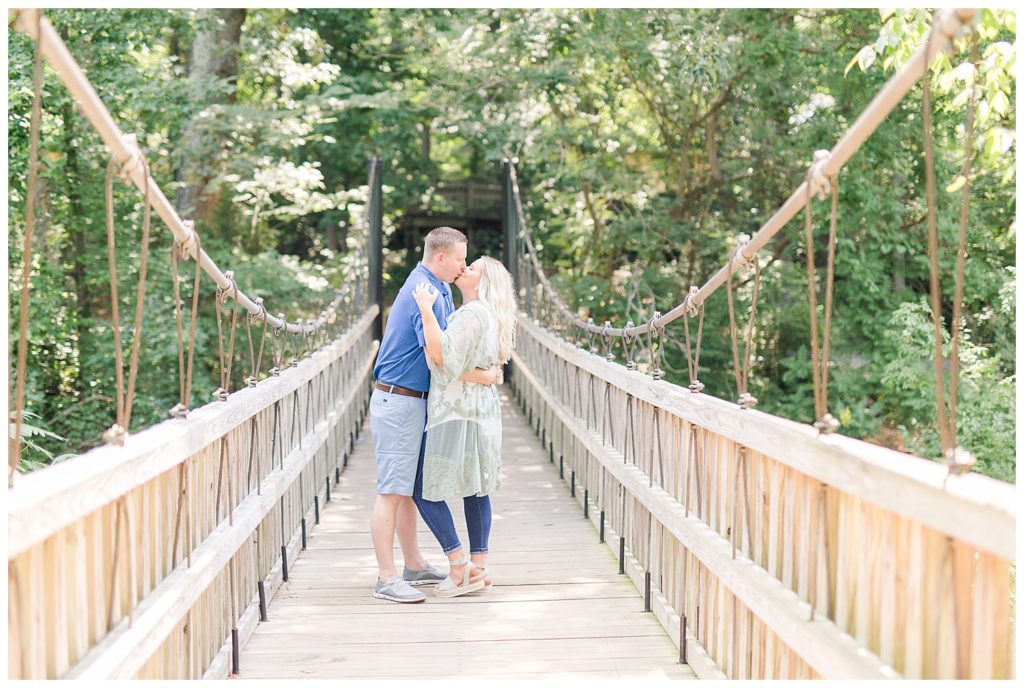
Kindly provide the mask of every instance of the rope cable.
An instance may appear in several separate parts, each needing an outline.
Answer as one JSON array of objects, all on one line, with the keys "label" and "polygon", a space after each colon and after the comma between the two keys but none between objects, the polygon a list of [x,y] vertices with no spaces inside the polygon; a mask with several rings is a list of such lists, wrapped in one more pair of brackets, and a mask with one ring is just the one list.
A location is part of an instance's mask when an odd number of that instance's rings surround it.
[{"label": "rope cable", "polygon": [[[699,380],[699,364],[704,318],[704,303],[695,308],[688,308],[684,313],[685,353],[687,360],[690,382],[688,387],[691,392],[698,393],[704,388],[704,384]],[[696,339],[695,354],[691,351],[690,318],[699,317]],[[691,299],[696,293],[698,288],[692,285],[687,298]]]},{"label": "rope cable", "polygon": [[[815,420],[813,424],[820,432],[831,433],[838,429],[839,423],[828,411],[828,372],[830,357],[830,341],[835,249],[838,208],[838,192],[837,175],[828,178],[819,170],[828,157],[827,151],[819,151],[815,156],[815,162],[808,176],[806,201],[804,207],[804,231],[807,269],[810,329],[811,365]],[[819,330],[817,310],[817,288],[815,272],[815,247],[813,235],[812,197],[816,192],[820,197],[827,191],[831,196],[827,267],[825,284],[824,327],[819,348]]]},{"label": "rope cable", "polygon": [[[899,71],[891,78],[828,153],[827,160],[818,169],[826,178],[834,176],[848,161],[920,78],[921,67],[939,49],[929,42],[919,48]],[[747,248],[751,255],[732,255],[728,264],[719,269],[699,290],[697,294],[660,316],[657,323],[648,322],[632,327],[609,329],[606,334],[616,337],[645,334],[653,323],[662,328],[685,314],[686,310],[702,303],[728,279],[737,264],[750,259],[799,212],[805,203],[807,187],[805,180],[760,228],[751,239]],[[536,251],[529,227],[525,220],[514,158],[507,155],[511,197],[514,206],[515,218],[520,229],[519,245],[527,250],[519,254],[529,261],[543,291],[548,292],[553,303],[566,320],[580,330],[599,334],[601,327],[589,325],[573,313],[553,288],[545,274]],[[970,9],[944,9],[936,12],[931,26],[943,36],[942,50],[948,50],[953,36],[962,26],[975,20],[978,11]]]},{"label": "rope cable", "polygon": [[[951,475],[967,472],[976,463],[976,458],[967,450],[957,445],[957,403],[960,361],[959,356],[960,322],[962,311],[967,232],[969,220],[969,179],[973,163],[975,102],[977,97],[977,31],[971,31],[971,57],[975,70],[968,102],[964,142],[964,162],[960,173],[963,179],[954,278],[954,291],[950,324],[949,396],[947,401],[944,376],[944,357],[942,353],[942,323],[938,228],[937,223],[937,195],[935,186],[934,151],[932,123],[931,71],[926,64],[922,80],[922,115],[925,161],[929,271],[929,285],[934,337],[934,366],[936,390],[936,418],[944,460]],[[933,27],[928,39],[929,46],[935,38],[937,28]]]},{"label": "rope cable", "polygon": [[[178,242],[171,250],[172,278],[174,290],[175,313],[177,332],[179,375],[179,404],[172,408],[169,413],[172,417],[185,417],[189,409],[194,358],[201,276],[202,272],[200,262],[195,260],[189,334],[189,351],[186,364],[184,358],[184,343],[182,321],[180,290],[178,271],[179,253],[182,260],[188,258],[188,242]],[[193,230],[190,236],[198,249],[200,240],[198,234]]]},{"label": "rope cable", "polygon": [[112,157],[108,165],[105,183],[105,201],[108,266],[111,290],[111,318],[114,341],[116,399],[116,421],[103,435],[104,441],[122,446],[128,435],[141,345],[145,287],[148,262],[150,223],[150,205],[147,185],[144,195],[143,219],[140,246],[140,260],[132,344],[130,350],[127,389],[125,387],[119,297],[117,281],[116,246],[114,215],[113,180],[116,167],[125,172],[128,165],[141,165],[143,172],[148,179],[148,166],[141,153],[120,164]]},{"label": "rope cable", "polygon": [[[729,272],[727,282],[727,293],[730,328],[735,380],[737,385],[738,397],[737,402],[741,409],[749,408],[757,403],[757,399],[748,392],[747,385],[749,374],[750,351],[759,294],[760,274],[759,262],[755,256],[753,261],[754,273],[753,289],[750,312],[747,330],[744,339],[744,352],[742,366],[739,357],[737,339],[737,327],[734,308],[732,278],[734,261],[729,260]],[[737,248],[734,255],[742,255],[742,250],[747,242],[745,238]]]}]

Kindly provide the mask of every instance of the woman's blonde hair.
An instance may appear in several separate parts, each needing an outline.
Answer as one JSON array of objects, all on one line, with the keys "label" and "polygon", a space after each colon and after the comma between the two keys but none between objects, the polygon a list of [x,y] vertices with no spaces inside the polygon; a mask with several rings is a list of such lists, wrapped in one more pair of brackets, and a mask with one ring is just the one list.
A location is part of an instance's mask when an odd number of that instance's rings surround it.
[{"label": "woman's blonde hair", "polygon": [[480,258],[481,279],[478,288],[478,298],[492,307],[497,317],[499,361],[505,363],[510,360],[515,343],[517,316],[516,296],[511,275],[502,263],[493,258],[485,256]]}]

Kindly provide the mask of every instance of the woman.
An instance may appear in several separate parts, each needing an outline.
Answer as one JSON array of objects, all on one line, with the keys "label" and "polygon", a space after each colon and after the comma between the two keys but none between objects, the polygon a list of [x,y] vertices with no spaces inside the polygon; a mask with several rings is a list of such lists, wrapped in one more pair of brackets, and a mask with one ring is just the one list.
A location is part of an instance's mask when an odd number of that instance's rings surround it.
[{"label": "woman", "polygon": [[[435,590],[437,596],[452,597],[491,587],[486,565],[491,517],[490,493],[500,485],[501,455],[501,410],[496,387],[463,382],[458,378],[474,368],[506,363],[511,357],[515,339],[516,305],[511,275],[500,262],[484,256],[468,266],[455,283],[463,296],[463,305],[449,318],[446,331],[442,332],[431,307],[438,294],[424,281],[412,292],[422,315],[427,360],[431,373],[423,470],[412,495],[422,516],[450,560],[450,573]],[[470,559],[466,558],[445,500],[462,498],[470,541]]]}]

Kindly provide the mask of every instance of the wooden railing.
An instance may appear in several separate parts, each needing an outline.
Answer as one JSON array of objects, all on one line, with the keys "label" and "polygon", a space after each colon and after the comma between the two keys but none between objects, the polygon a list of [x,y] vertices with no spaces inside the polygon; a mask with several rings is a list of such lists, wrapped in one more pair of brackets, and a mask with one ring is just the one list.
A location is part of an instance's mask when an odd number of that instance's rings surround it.
[{"label": "wooden railing", "polygon": [[578,501],[644,595],[647,609],[656,614],[680,649],[681,656],[702,678],[1013,678],[1013,588],[1016,511],[1013,486],[975,474],[949,477],[943,465],[838,435],[819,435],[813,428],[690,391],[625,368],[571,345],[523,316],[510,379],[522,408]]},{"label": "wooden railing", "polygon": [[372,305],[340,338],[275,376],[190,413],[187,418],[169,420],[128,438],[123,447],[107,446],[22,477],[8,493],[9,615],[9,678],[225,678],[233,659],[261,616],[266,603],[287,576],[287,564],[305,544],[308,517],[315,519],[347,459],[366,413],[377,346],[373,330],[378,308]]}]

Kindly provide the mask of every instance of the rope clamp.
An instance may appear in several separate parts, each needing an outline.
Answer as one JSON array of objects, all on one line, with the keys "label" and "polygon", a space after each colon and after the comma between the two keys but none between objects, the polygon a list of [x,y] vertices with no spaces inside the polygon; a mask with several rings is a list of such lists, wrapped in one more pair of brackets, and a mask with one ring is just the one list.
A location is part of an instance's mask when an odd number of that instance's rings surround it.
[{"label": "rope clamp", "polygon": [[808,193],[820,200],[825,200],[831,191],[831,178],[825,173],[824,168],[830,157],[830,150],[820,149],[814,152],[813,157],[813,161],[807,173],[806,179],[808,186]]},{"label": "rope clamp", "polygon": [[838,430],[840,426],[840,422],[834,417],[830,413],[826,413],[822,418],[814,422],[813,425],[821,434],[831,434]]},{"label": "rope clamp", "polygon": [[689,384],[688,388],[691,393],[699,393],[706,387],[703,383],[696,379]]},{"label": "rope clamp", "polygon": [[119,178],[124,184],[131,184],[130,175],[144,163],[142,154],[139,148],[137,136],[132,133],[127,133],[122,137],[122,141],[129,151],[128,156],[123,160],[118,161],[119,170],[117,174]]},{"label": "rope clamp", "polygon": [[212,393],[212,397],[218,400],[223,401],[227,401],[229,394],[226,389],[220,386],[217,390]]},{"label": "rope clamp", "polygon": [[266,320],[266,310],[263,303],[263,299],[260,297],[256,297],[252,299],[259,310],[255,313],[248,313],[248,320],[250,324],[254,324],[260,320]]},{"label": "rope clamp", "polygon": [[[178,241],[176,238],[177,247],[181,258],[186,260],[191,257],[194,250],[198,242],[198,236],[195,230],[195,225],[194,220],[182,219],[182,223],[187,234],[186,239]],[[196,257],[198,261],[198,251]]]},{"label": "rope clamp", "polygon": [[687,317],[693,318],[699,315],[698,307],[693,305],[693,301],[696,297],[700,288],[695,285],[691,285],[683,303]]},{"label": "rope clamp", "polygon": [[751,408],[758,403],[758,400],[752,395],[748,392],[744,392],[739,398],[737,402],[741,410]]},{"label": "rope clamp", "polygon": [[228,299],[228,294],[233,291],[237,292],[237,288],[234,281],[233,271],[226,271],[224,274],[225,278],[231,283],[229,287],[223,288],[218,285],[216,297],[218,303],[222,304],[226,304]]},{"label": "rope clamp", "polygon": [[[636,335],[631,335],[624,331],[623,336],[623,345],[627,360],[625,365],[626,365],[627,370],[635,371],[637,368],[637,364],[633,357],[633,351],[632,346],[636,339]],[[635,326],[632,320],[628,320],[624,329],[627,331]]]},{"label": "rope clamp", "polygon": [[587,321],[587,347],[590,353],[597,354],[598,352],[594,344],[594,340],[595,334],[593,329],[595,326],[592,316]]},{"label": "rope clamp", "polygon": [[167,411],[170,418],[186,418],[189,411],[188,407],[181,403],[180,402]]},{"label": "rope clamp", "polygon": [[105,442],[119,446],[123,446],[129,434],[127,430],[119,424],[115,423],[108,430],[103,433],[102,437]]},{"label": "rope clamp", "polygon": [[244,379],[244,381],[247,387],[256,387],[258,380],[256,376],[249,376]]},{"label": "rope clamp", "polygon": [[944,461],[950,474],[955,475],[961,475],[969,471],[976,464],[977,460],[975,456],[961,445],[957,447],[945,450]]}]

